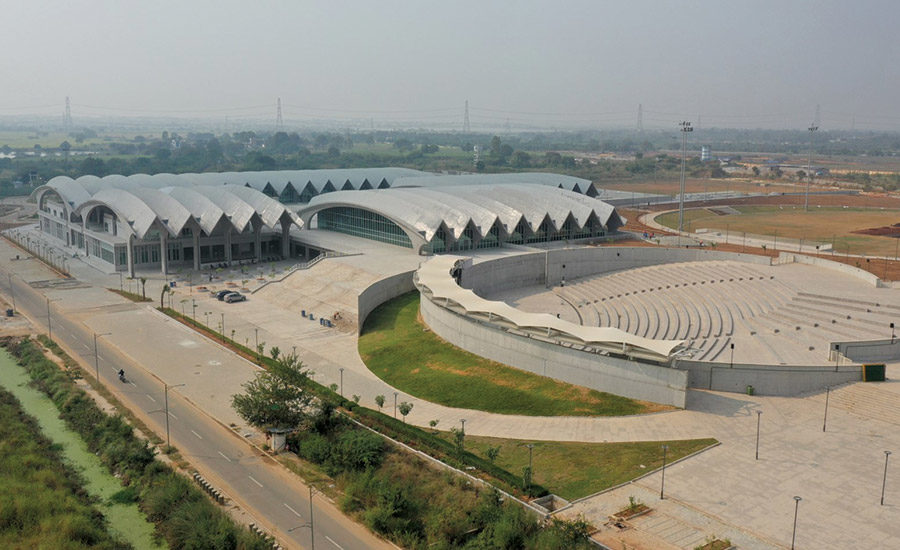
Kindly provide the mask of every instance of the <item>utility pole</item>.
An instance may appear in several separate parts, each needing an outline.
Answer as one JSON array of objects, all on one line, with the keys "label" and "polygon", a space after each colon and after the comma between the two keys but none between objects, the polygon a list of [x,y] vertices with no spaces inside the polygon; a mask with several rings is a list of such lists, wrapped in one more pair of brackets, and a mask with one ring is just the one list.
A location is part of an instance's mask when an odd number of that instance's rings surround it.
[{"label": "utility pole", "polygon": [[643,117],[642,104],[638,104],[637,121],[637,131],[640,133],[644,132],[643,131]]},{"label": "utility pole", "polygon": [[463,133],[470,133],[471,131],[470,121],[469,114],[469,104],[468,100],[465,100],[465,106],[463,126]]},{"label": "utility pole", "polygon": [[682,135],[682,154],[681,173],[680,184],[679,207],[679,218],[678,225],[679,239],[683,230],[684,218],[685,173],[686,136],[687,132],[692,132],[693,130],[689,121],[682,121],[679,124]]},{"label": "utility pole", "polygon": [[278,96],[276,104],[276,131],[281,133],[284,129],[284,124],[283,120],[281,98]]},{"label": "utility pole", "polygon": [[[814,133],[818,128],[818,124],[813,124],[808,127],[808,131],[810,132],[810,146],[808,158],[807,173],[807,180],[804,210],[808,212],[809,206],[809,200],[810,182],[813,176],[811,168],[811,157],[813,150],[813,137]],[[818,106],[817,111],[818,113]]]}]

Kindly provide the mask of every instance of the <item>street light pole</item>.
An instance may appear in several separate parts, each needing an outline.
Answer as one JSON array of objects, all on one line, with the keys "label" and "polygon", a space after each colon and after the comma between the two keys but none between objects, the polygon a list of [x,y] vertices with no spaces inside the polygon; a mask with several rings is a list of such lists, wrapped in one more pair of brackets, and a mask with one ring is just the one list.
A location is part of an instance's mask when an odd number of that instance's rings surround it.
[{"label": "street light pole", "polygon": [[823,421],[823,432],[827,431],[826,430],[827,420],[827,415],[829,402],[830,392],[830,386],[826,386],[826,400]]},{"label": "street light pole", "polygon": [[529,451],[529,472],[531,472],[532,480],[533,478],[533,452],[534,444],[528,444],[526,446]]},{"label": "street light pole", "polygon": [[310,526],[311,546],[311,550],[315,550],[314,533],[313,505],[313,488],[310,484],[309,489],[309,497],[310,519]]},{"label": "street light pole", "polygon": [[793,526],[792,539],[791,546],[791,550],[794,550],[795,546],[795,540],[799,503],[803,499],[799,496],[794,496],[793,498],[795,501],[795,512]]},{"label": "street light pole", "polygon": [[733,368],[733,364],[734,348],[735,347],[733,342],[731,343],[730,344],[730,368]]},{"label": "street light pole", "polygon": [[666,459],[667,455],[668,445],[662,445],[662,449],[664,453],[663,455],[662,478],[661,482],[660,497],[661,500],[664,499],[664,491],[665,475]]},{"label": "street light pole", "polygon": [[757,426],[756,441],[756,445],[755,460],[758,460],[759,452],[760,428],[760,424],[762,411],[757,410],[757,420],[758,418]]},{"label": "street light pole", "polygon": [[166,435],[167,449],[171,448],[170,442],[169,425],[168,395],[168,389],[183,386],[186,384],[178,384],[170,386],[164,382],[165,408],[166,430]]},{"label": "street light pole", "polygon": [[891,451],[884,451],[885,457],[885,461],[883,481],[881,497],[881,505],[884,506],[884,499],[886,483],[886,477],[888,465],[888,459],[891,454]]},{"label": "street light pole", "polygon": [[811,157],[813,149],[813,137],[814,133],[819,127],[811,124],[808,128],[810,139],[810,146],[808,160],[807,173],[807,181],[805,199],[804,210],[808,212],[809,202],[809,198],[810,182],[812,178],[811,163]]},{"label": "street light pole", "polygon": [[112,333],[100,333],[102,334],[93,333],[94,352],[95,358],[95,374],[97,382],[100,383],[99,368],[98,342],[98,337],[108,335]]},{"label": "street light pole", "polygon": [[340,396],[343,397],[343,379],[344,367],[340,367],[339,369],[340,373]]},{"label": "street light pole", "polygon": [[679,123],[682,134],[682,156],[680,185],[679,208],[679,219],[678,223],[679,239],[679,245],[680,243],[680,237],[683,230],[684,212],[685,177],[686,133],[693,131],[693,129],[690,122],[683,121]]},{"label": "street light pole", "polygon": [[221,331],[223,344],[225,341],[225,329],[224,316],[224,312],[221,312]]},{"label": "street light pole", "polygon": [[[16,306],[14,290],[12,282],[12,275],[10,272],[8,275],[9,286],[13,310],[15,313],[16,307]],[[893,322],[891,325],[892,329],[893,327]]]},{"label": "street light pole", "polygon": [[[893,346],[895,339],[895,323],[891,322],[889,325],[891,329],[891,343]],[[15,309],[15,303],[13,300],[13,305]]]},{"label": "street light pole", "polygon": [[52,336],[51,317],[50,302],[49,297],[46,297],[47,312],[48,326],[48,337],[52,342]]},{"label": "street light pole", "polygon": [[393,393],[394,397],[394,417],[396,420],[397,414],[397,402],[398,392],[395,392]]}]

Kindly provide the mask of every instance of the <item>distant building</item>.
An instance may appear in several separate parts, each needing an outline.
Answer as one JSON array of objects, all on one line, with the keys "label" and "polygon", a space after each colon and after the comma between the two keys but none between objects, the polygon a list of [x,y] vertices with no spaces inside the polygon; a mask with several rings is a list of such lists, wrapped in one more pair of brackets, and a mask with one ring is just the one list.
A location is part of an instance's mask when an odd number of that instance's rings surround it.
[{"label": "distant building", "polygon": [[701,162],[706,162],[710,160],[710,150],[709,146],[702,146],[701,149],[701,154],[700,158]]}]

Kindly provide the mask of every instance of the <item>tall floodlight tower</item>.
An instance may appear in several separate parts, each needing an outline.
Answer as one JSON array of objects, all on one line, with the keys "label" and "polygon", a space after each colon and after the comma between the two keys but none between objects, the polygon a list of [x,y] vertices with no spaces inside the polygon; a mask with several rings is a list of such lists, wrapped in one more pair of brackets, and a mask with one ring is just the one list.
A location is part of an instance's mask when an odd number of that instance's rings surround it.
[{"label": "tall floodlight tower", "polygon": [[679,124],[682,135],[682,153],[681,174],[680,183],[679,206],[678,231],[680,236],[683,230],[684,204],[685,186],[685,174],[686,134],[693,131],[690,121],[681,121]]},{"label": "tall floodlight tower", "polygon": [[468,100],[465,100],[465,106],[463,126],[463,133],[470,133],[471,131],[469,113],[469,104]]},{"label": "tall floodlight tower", "polygon": [[281,133],[284,129],[284,126],[282,110],[281,98],[278,96],[276,104],[276,131]]},{"label": "tall floodlight tower", "polygon": [[66,96],[65,101],[64,126],[66,133],[71,132],[73,124],[72,124],[70,100],[69,96]]},{"label": "tall floodlight tower", "polygon": [[637,121],[637,129],[638,133],[643,132],[643,120],[642,104],[638,104]]},{"label": "tall floodlight tower", "polygon": [[814,133],[818,128],[818,124],[813,124],[808,127],[808,129],[810,136],[810,147],[808,156],[807,175],[807,180],[805,198],[804,210],[808,212],[810,183],[814,174],[811,169],[811,157],[813,149],[813,137]]},{"label": "tall floodlight tower", "polygon": [[813,125],[818,126],[820,125],[820,104],[817,104],[816,107]]}]

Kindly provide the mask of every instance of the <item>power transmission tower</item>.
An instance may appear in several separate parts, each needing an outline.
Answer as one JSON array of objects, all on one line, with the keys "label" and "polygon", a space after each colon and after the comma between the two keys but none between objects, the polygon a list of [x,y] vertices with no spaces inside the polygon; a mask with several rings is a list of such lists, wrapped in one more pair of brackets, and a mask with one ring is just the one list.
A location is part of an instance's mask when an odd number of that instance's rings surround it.
[{"label": "power transmission tower", "polygon": [[276,131],[281,133],[284,129],[284,123],[283,119],[282,110],[281,98],[279,97],[277,98],[276,121]]},{"label": "power transmission tower", "polygon": [[71,132],[73,126],[72,122],[71,113],[71,108],[69,95],[65,97],[65,110],[63,124],[64,122],[64,128],[67,133]]},{"label": "power transmission tower", "polygon": [[642,104],[638,104],[637,121],[637,128],[638,132],[643,132],[643,120]]},{"label": "power transmission tower", "polygon": [[470,133],[471,131],[469,113],[469,107],[468,100],[466,100],[465,103],[463,130],[464,133]]}]

